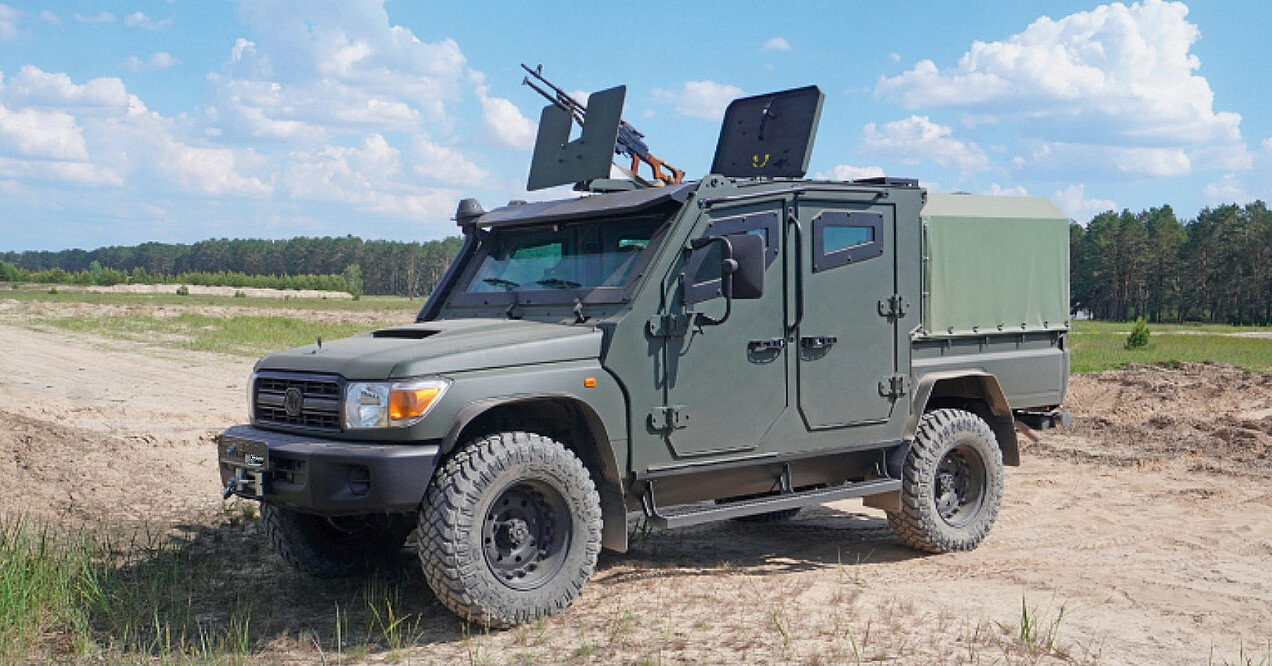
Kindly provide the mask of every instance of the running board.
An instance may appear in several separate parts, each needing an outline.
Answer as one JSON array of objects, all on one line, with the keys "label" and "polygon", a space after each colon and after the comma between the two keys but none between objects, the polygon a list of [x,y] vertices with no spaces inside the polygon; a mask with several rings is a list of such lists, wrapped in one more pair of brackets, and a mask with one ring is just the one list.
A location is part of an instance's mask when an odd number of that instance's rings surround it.
[{"label": "running board", "polygon": [[895,479],[876,479],[845,484],[834,487],[787,493],[674,512],[668,515],[660,512],[654,499],[652,482],[647,483],[646,492],[641,496],[642,508],[653,526],[661,528],[676,528],[818,504],[844,499],[881,494],[900,490],[902,481]]}]

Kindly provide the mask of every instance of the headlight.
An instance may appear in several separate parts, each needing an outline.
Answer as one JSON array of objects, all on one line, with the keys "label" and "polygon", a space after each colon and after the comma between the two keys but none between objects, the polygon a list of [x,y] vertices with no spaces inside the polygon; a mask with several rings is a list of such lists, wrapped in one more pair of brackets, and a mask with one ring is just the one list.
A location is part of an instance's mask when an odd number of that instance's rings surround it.
[{"label": "headlight", "polygon": [[247,382],[248,416],[250,422],[255,423],[256,417],[255,385],[257,378],[257,373],[253,371]]},{"label": "headlight", "polygon": [[394,427],[409,427],[423,419],[449,387],[450,381],[442,378],[393,382],[352,382],[346,385],[344,415],[345,428],[349,430]]}]

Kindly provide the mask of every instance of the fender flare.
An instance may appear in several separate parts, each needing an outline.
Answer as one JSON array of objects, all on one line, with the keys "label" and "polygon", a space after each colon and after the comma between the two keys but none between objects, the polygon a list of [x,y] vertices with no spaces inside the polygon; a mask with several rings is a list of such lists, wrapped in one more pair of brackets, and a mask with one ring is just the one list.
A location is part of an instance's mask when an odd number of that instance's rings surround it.
[{"label": "fender flare", "polygon": [[912,441],[917,431],[919,421],[934,393],[939,397],[957,397],[983,400],[989,412],[977,414],[988,422],[995,434],[1002,452],[1004,465],[1016,466],[1020,464],[1019,445],[1010,406],[996,377],[988,372],[977,370],[949,370],[924,374],[914,387],[910,413],[907,419],[904,434],[905,441]]},{"label": "fender flare", "polygon": [[622,553],[627,551],[627,509],[623,493],[623,486],[611,440],[600,417],[589,404],[577,396],[569,393],[526,393],[487,398],[468,404],[456,415],[442,442],[441,451],[446,454],[453,450],[465,428],[480,416],[496,408],[543,403],[565,404],[578,411],[590,442],[562,442],[580,458],[593,477],[600,499],[603,525],[602,534],[602,547]]}]

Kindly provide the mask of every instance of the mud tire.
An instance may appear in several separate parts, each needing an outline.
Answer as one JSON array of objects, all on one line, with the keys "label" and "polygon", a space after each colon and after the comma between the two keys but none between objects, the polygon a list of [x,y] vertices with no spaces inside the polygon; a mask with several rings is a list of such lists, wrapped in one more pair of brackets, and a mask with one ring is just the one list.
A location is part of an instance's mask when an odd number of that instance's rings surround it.
[{"label": "mud tire", "polygon": [[904,462],[900,495],[901,512],[888,512],[888,522],[898,539],[913,549],[933,553],[971,550],[977,547],[989,533],[999,511],[1003,492],[1003,466],[1001,452],[989,424],[973,413],[957,409],[939,409],[926,414],[921,418],[915,439]]},{"label": "mud tire", "polygon": [[418,550],[425,578],[439,600],[461,618],[493,628],[507,628],[564,610],[574,601],[593,572],[600,548],[602,521],[599,496],[594,483],[581,461],[560,443],[536,433],[506,432],[477,438],[456,451],[435,473],[422,509],[418,530]]},{"label": "mud tire", "polygon": [[415,525],[416,514],[375,515],[328,518],[263,503],[260,509],[263,526],[271,546],[281,557],[299,571],[322,578],[347,577],[367,572],[385,564],[391,557],[400,551]]}]

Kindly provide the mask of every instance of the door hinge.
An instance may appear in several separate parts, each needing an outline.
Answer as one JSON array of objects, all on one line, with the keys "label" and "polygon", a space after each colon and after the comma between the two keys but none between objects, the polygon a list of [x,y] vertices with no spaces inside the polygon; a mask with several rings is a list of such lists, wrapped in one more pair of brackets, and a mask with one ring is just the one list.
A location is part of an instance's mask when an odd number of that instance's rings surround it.
[{"label": "door hinge", "polygon": [[689,421],[689,412],[684,406],[674,405],[653,408],[649,414],[650,426],[657,431],[668,431],[687,428]]},{"label": "door hinge", "polygon": [[906,376],[897,374],[886,378],[878,383],[878,390],[881,395],[886,397],[895,398],[905,394],[908,388]]},{"label": "door hinge", "polygon": [[877,304],[878,308],[878,315],[891,318],[904,318],[909,306],[902,295],[894,294],[884,299],[880,299]]},{"label": "door hinge", "polygon": [[688,329],[689,316],[685,315],[662,314],[649,317],[646,326],[647,333],[652,337],[672,337],[684,335]]}]

